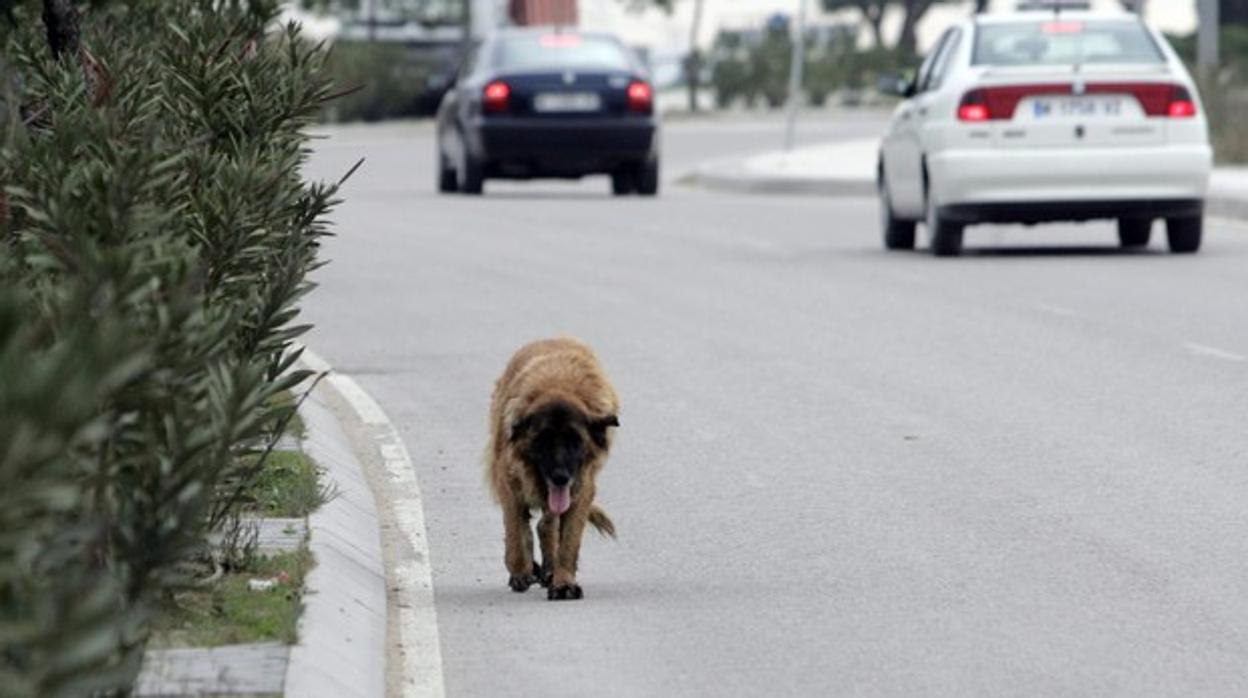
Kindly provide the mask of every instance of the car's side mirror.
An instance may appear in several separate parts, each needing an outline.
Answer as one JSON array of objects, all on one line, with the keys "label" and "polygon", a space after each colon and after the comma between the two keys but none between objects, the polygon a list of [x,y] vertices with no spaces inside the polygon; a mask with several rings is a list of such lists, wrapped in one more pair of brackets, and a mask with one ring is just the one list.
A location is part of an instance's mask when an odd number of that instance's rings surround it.
[{"label": "car's side mirror", "polygon": [[900,74],[892,73],[882,74],[877,78],[877,90],[883,94],[905,98],[912,97],[915,93],[915,84],[910,80]]}]

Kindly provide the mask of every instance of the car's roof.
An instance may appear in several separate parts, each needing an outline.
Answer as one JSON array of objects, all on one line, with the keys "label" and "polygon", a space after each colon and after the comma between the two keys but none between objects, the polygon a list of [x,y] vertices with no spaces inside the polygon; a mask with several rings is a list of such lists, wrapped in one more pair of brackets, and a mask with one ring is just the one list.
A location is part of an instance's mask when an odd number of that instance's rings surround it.
[{"label": "car's roof", "polygon": [[580,30],[573,27],[549,26],[516,27],[504,27],[493,30],[488,36],[493,39],[512,37],[537,36],[556,34],[562,34],[598,38],[619,39],[616,35],[609,32]]},{"label": "car's roof", "polygon": [[1109,11],[1065,10],[1058,12],[1048,9],[1046,10],[1032,10],[998,13],[991,13],[976,15],[975,19],[977,23],[984,24],[1010,23],[1024,21],[1139,21],[1139,17],[1135,14],[1123,11]]}]

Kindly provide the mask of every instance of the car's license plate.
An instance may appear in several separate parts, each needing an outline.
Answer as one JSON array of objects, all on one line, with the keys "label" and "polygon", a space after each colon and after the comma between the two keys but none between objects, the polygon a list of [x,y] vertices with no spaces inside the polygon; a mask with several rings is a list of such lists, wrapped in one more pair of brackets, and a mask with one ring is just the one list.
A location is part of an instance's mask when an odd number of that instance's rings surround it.
[{"label": "car's license plate", "polygon": [[534,99],[534,109],[538,112],[590,112],[599,110],[601,105],[600,96],[595,93],[538,93]]},{"label": "car's license plate", "polygon": [[1029,98],[1030,116],[1036,120],[1068,118],[1114,118],[1124,115],[1124,98],[1116,95],[1076,96],[1036,97]]}]

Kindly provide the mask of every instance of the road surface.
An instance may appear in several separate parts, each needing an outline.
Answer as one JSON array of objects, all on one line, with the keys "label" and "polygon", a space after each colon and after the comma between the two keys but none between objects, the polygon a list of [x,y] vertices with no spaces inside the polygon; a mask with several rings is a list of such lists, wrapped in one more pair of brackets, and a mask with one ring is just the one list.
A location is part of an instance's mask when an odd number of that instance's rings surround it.
[{"label": "road surface", "polygon": [[[867,696],[1248,696],[1248,226],[1213,221],[1199,256],[1169,256],[1159,238],[1146,253],[1121,253],[1111,225],[972,228],[959,260],[881,251],[873,200],[714,194],[667,184],[658,200],[611,198],[607,181],[488,185],[484,198],[434,195],[432,135],[426,125],[342,129],[318,147],[308,172],[332,179],[360,155],[369,161],[348,187],[306,317],[317,325],[308,343],[374,395],[402,431],[425,496],[447,693],[452,696],[862,695]],[[618,543],[587,535],[582,560],[583,602],[551,604],[539,589],[516,595],[506,588],[500,515],[484,490],[482,461],[490,389],[512,351],[526,341],[559,333],[578,335],[596,346],[622,397],[621,429],[598,491],[621,531]],[[738,120],[668,124],[664,171],[670,179],[708,159],[775,148],[781,122]],[[804,124],[806,141],[861,137],[879,131],[879,120]]]}]

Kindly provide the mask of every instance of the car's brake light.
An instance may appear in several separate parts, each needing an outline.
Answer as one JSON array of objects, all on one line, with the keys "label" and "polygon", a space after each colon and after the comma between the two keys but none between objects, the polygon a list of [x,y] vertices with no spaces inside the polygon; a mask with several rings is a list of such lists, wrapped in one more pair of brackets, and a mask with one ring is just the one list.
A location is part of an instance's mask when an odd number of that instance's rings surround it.
[{"label": "car's brake light", "polygon": [[581,37],[576,34],[546,34],[539,37],[539,45],[549,48],[566,48],[579,46],[582,42]]},{"label": "car's brake light", "polygon": [[653,95],[651,85],[642,81],[632,81],[627,88],[627,95],[628,107],[630,111],[638,113],[651,113],[653,108]]},{"label": "car's brake light", "polygon": [[1082,22],[1072,21],[1055,21],[1042,24],[1042,32],[1046,34],[1071,34],[1084,32],[1084,25]]},{"label": "car's brake light", "polygon": [[511,92],[509,85],[505,82],[501,81],[494,81],[487,84],[483,91],[483,104],[484,110],[488,113],[494,113],[507,111]]},{"label": "car's brake light", "polygon": [[964,95],[958,109],[958,120],[965,122],[982,122],[990,119],[991,115],[984,98],[984,93],[980,90],[972,90]]},{"label": "car's brake light", "polygon": [[1169,117],[1174,118],[1186,118],[1195,116],[1197,111],[1195,103],[1189,91],[1185,87],[1177,86],[1173,90],[1167,112]]}]

